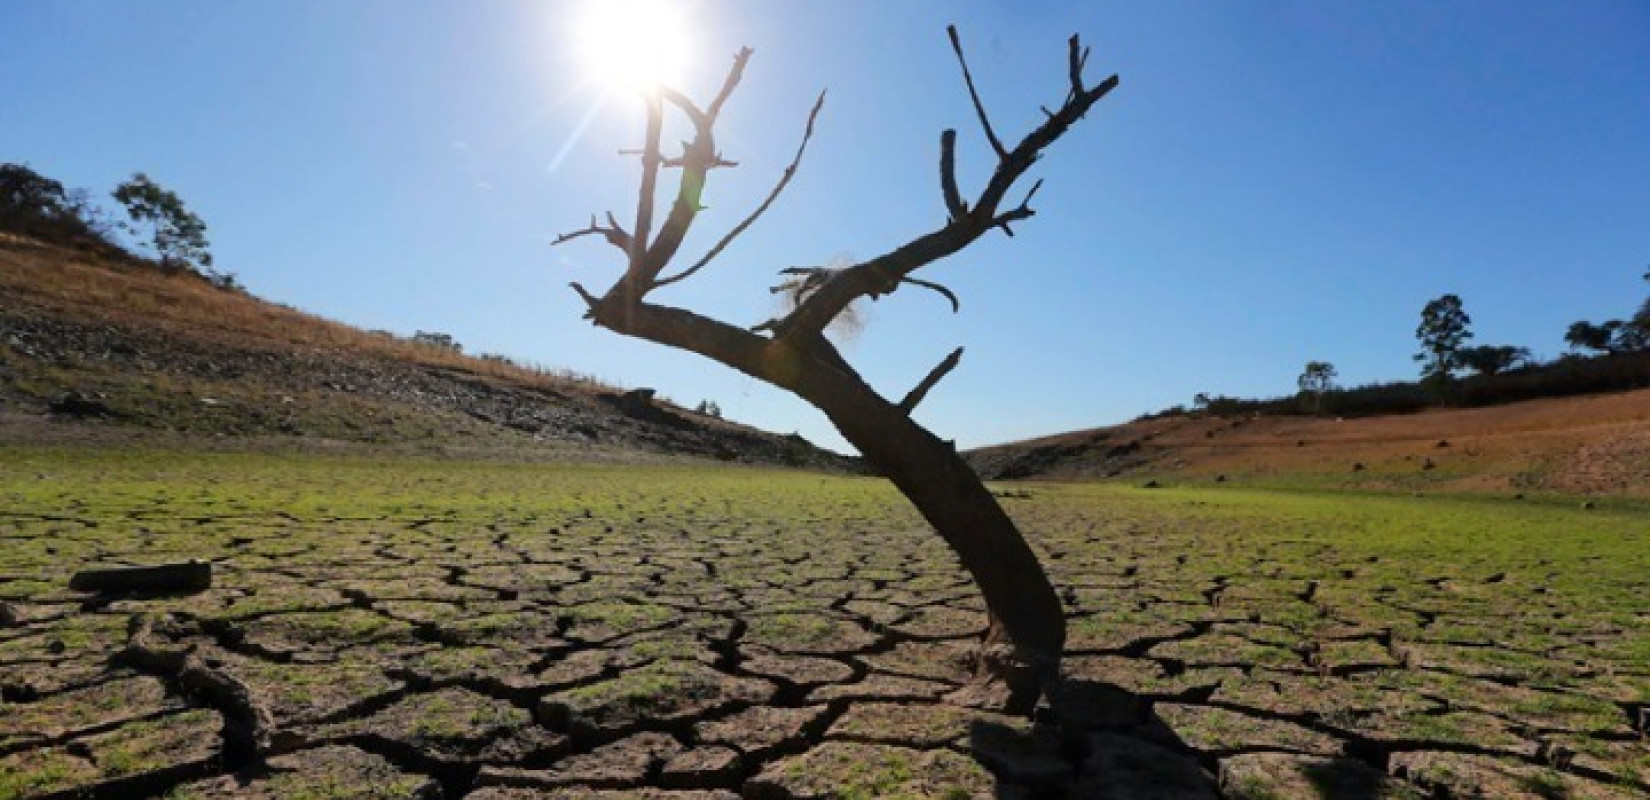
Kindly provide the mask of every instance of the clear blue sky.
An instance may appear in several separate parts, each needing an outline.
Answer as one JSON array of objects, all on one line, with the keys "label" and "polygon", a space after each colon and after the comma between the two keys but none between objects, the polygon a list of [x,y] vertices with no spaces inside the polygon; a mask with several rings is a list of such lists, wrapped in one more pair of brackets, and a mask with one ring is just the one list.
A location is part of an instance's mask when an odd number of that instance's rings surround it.
[{"label": "clear blue sky", "polygon": [[[962,366],[918,410],[921,421],[965,447],[1112,422],[1211,393],[1257,397],[1289,393],[1306,360],[1332,361],[1345,384],[1413,378],[1419,308],[1445,291],[1462,295],[1480,343],[1516,344],[1555,357],[1569,321],[1625,316],[1643,300],[1650,252],[1650,5],[1638,0],[1327,3],[1319,0],[1252,2],[686,2],[691,94],[708,97],[740,44],[757,52],[725,116],[720,145],[742,167],[713,174],[698,232],[683,250],[695,256],[759,201],[789,157],[815,92],[831,95],[801,174],[768,217],[699,277],[654,297],[753,325],[776,310],[767,289],[779,267],[877,255],[943,220],[936,168],[939,131],[958,128],[965,194],[990,165],[943,30],[958,23],[996,126],[1013,140],[1063,95],[1064,39],[1077,31],[1093,46],[1092,77],[1120,72],[1123,84],[1047,155],[1036,218],[921,273],[962,295],[960,316],[931,294],[908,291],[868,307],[868,327],[844,349],[874,384],[897,399],[953,346],[968,347]],[[618,268],[610,248],[591,240],[551,249],[549,239],[602,211],[633,212],[636,166],[614,150],[640,142],[639,102],[604,89],[578,54],[574,2],[6,0],[0,7],[0,157],[101,194],[138,169],[177,191],[207,221],[217,262],[260,296],[371,329],[447,331],[467,347],[656,388],[684,404],[714,398],[731,417],[843,448],[823,417],[800,401],[711,362],[588,326],[567,281],[603,288]]]}]

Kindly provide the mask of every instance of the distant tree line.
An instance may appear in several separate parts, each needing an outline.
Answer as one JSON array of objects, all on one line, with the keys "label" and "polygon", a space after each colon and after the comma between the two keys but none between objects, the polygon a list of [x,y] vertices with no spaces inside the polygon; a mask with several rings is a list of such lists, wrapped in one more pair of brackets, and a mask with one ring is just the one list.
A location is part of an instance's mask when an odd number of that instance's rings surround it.
[{"label": "distant tree line", "polygon": [[[1527,347],[1508,345],[1466,345],[1473,337],[1470,319],[1458,294],[1443,294],[1424,305],[1415,334],[1421,349],[1413,357],[1421,366],[1419,381],[1379,383],[1347,388],[1336,386],[1337,370],[1329,361],[1308,361],[1298,379],[1294,396],[1259,399],[1234,398],[1201,392],[1194,396],[1190,412],[1221,416],[1247,414],[1327,414],[1346,416],[1409,413],[1440,405],[1473,407],[1547,397],[1556,397],[1650,387],[1650,296],[1645,299],[1631,317],[1600,322],[1578,321],[1570,325],[1564,337],[1572,352],[1546,363],[1534,358]],[[1172,416],[1189,413],[1182,405],[1149,416]],[[1650,283],[1650,270],[1642,277]]]},{"label": "distant tree line", "polygon": [[[0,163],[0,230],[45,242],[124,259],[146,260],[164,269],[195,273],[224,289],[239,289],[234,274],[215,270],[204,223],[177,194],[139,171],[110,193],[126,217],[114,222],[85,189],[67,189],[60,181],[43,176],[24,164]],[[139,249],[149,254],[147,259],[122,244],[117,231],[130,235]]]}]

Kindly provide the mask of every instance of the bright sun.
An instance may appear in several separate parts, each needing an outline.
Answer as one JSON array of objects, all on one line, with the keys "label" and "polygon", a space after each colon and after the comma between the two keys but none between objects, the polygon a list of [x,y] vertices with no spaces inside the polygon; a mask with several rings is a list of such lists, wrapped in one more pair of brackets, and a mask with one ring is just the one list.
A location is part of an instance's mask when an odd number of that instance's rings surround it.
[{"label": "bright sun", "polygon": [[594,80],[612,89],[635,92],[649,92],[663,86],[679,86],[685,72],[691,34],[681,0],[585,0],[581,8],[582,15],[575,30],[581,61]]}]

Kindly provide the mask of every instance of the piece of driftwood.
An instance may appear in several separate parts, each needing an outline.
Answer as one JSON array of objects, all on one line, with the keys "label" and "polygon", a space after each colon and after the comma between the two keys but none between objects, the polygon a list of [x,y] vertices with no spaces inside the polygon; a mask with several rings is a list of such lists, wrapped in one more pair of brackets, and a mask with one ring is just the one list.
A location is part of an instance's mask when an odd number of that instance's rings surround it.
[{"label": "piece of driftwood", "polygon": [[81,571],[71,577],[69,586],[72,590],[109,594],[132,593],[183,593],[204,591],[210,588],[212,577],[210,562],[193,561],[149,566],[124,567]]}]

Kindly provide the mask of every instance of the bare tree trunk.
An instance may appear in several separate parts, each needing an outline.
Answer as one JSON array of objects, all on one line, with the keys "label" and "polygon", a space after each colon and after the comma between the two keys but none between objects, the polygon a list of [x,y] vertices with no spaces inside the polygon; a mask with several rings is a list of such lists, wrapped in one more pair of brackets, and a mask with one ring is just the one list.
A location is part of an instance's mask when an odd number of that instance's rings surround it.
[{"label": "bare tree trunk", "polygon": [[992,623],[982,647],[975,675],[982,682],[1002,681],[1009,694],[1008,711],[1030,711],[1044,684],[1057,675],[1066,632],[1062,606],[1039,561],[1006,513],[951,444],[941,440],[887,403],[888,413],[865,418],[832,419],[840,431],[868,460],[905,495],[956,554],[981,591]]},{"label": "bare tree trunk", "polygon": [[[1012,225],[1035,215],[1029,204],[1042,181],[1035,183],[1017,206],[1005,208],[1007,193],[1044,152],[1119,82],[1115,75],[1091,87],[1081,77],[1089,52],[1075,35],[1068,42],[1068,89],[1065,100],[1011,150],[996,136],[971,78],[956,31],[948,29],[973,105],[998,161],[989,179],[971,204],[964,201],[954,174],[956,133],[948,129],[941,134],[940,177],[946,224],[870,260],[846,268],[788,267],[781,274],[806,276],[796,307],[783,317],[746,329],[678,308],[645,302],[649,292],[695,275],[763,214],[797,171],[825,96],[816,101],[795,156],[766,200],[697,261],[673,275],[663,276],[700,209],[699,198],[709,170],[731,166],[716,149],[713,130],[720,111],[739,81],[752,51],[742,48],[714,100],[703,108],[674,90],[663,89],[648,98],[646,144],[641,151],[642,178],[634,229],[627,232],[612,215],[556,238],[558,243],[596,235],[624,253],[629,265],[606,293],[598,297],[576,282],[571,286],[588,305],[588,319],[613,331],[697,353],[791,392],[821,409],[850,443],[906,496],[949,545],[982,592],[991,620],[976,669],[976,699],[1027,712],[1057,677],[1065,636],[1063,608],[1036,556],[1008,516],[951,444],[936,437],[910,418],[919,401],[959,362],[960,348],[940,363],[897,405],[875,392],[824,337],[823,330],[858,298],[887,295],[908,284],[934,290],[958,306],[956,294],[938,284],[910,276],[914,271],[959,252],[993,229],[1012,235]],[[662,104],[673,105],[692,122],[696,134],[678,158],[664,158],[660,150]],[[681,169],[676,199],[656,237],[652,237],[654,191],[660,169]]]},{"label": "bare tree trunk", "polygon": [[[823,380],[803,380],[791,390],[823,410],[837,428],[881,474],[895,484],[951,548],[980,589],[992,621],[976,666],[977,689],[998,683],[1007,691],[1009,711],[1029,711],[1041,692],[1057,675],[1066,632],[1063,607],[1037,557],[1007,514],[950,442],[942,440],[911,419],[906,409],[885,400],[840,361],[833,367],[819,365],[803,373]],[[814,357],[829,364],[835,360],[835,349],[821,339],[815,339]]]}]

